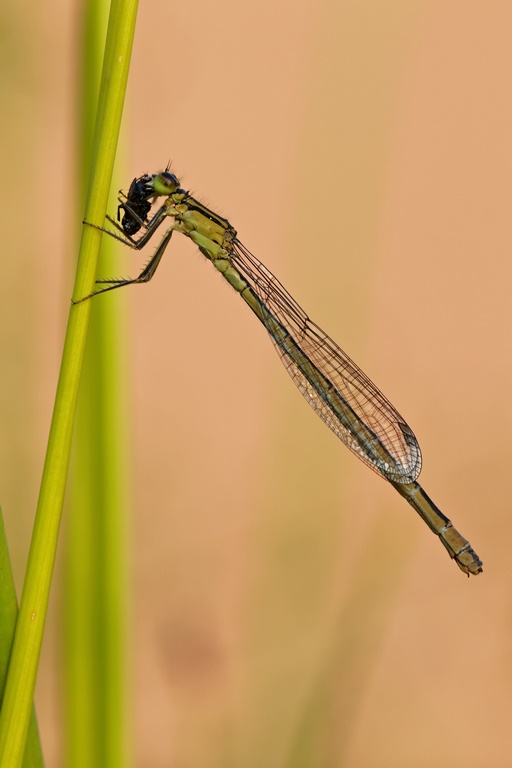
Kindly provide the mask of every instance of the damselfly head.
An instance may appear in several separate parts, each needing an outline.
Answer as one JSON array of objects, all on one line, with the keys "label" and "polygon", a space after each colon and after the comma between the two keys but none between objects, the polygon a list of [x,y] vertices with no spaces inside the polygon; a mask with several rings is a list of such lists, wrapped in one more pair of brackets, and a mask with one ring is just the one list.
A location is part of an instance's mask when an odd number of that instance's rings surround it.
[{"label": "damselfly head", "polygon": [[153,190],[155,195],[169,196],[175,192],[180,187],[180,183],[177,177],[168,170],[162,172],[153,176],[152,181]]}]

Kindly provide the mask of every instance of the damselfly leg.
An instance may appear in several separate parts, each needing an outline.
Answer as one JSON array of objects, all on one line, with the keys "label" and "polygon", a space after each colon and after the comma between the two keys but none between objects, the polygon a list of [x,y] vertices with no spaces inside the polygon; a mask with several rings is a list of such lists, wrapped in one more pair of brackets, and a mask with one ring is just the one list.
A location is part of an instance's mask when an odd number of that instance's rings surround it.
[{"label": "damselfly leg", "polygon": [[[167,230],[154,254],[139,275],[135,278],[127,278],[123,279],[113,278],[97,279],[96,284],[108,284],[108,286],[94,291],[72,303],[76,304],[80,303],[96,295],[127,285],[150,282],[159,264],[175,228],[173,223]],[[141,250],[150,240],[166,217],[166,204],[158,210],[153,218],[146,222],[141,222],[146,231],[137,241],[124,233],[121,235],[107,228],[84,221],[86,225],[106,233],[134,250]],[[107,216],[109,221],[122,231],[116,221]]]}]

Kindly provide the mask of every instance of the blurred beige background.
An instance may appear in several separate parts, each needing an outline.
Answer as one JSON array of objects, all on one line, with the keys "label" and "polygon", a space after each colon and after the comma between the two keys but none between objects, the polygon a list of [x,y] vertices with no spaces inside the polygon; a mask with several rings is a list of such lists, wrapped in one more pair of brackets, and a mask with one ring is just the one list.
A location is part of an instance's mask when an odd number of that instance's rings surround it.
[{"label": "blurred beige background", "polygon": [[[318,680],[332,680],[324,765],[375,768],[450,766],[500,768],[510,763],[511,628],[510,508],[511,358],[511,45],[512,6],[502,1],[236,3],[228,0],[175,4],[155,0],[141,4],[124,123],[126,189],[134,176],[161,169],[170,158],[183,184],[236,225],[241,239],[278,277],[317,322],[358,362],[405,416],[420,440],[425,462],[420,482],[481,555],[486,572],[477,579],[466,580],[406,502],[343,447],[298,396],[259,324],[188,241],[175,237],[153,284],[101,299],[126,302],[129,310],[131,359],[127,386],[133,417],[133,645],[134,734],[138,767],[233,766],[276,768],[284,764]],[[2,213],[0,495],[21,586],[54,396],[75,259],[74,138],[78,5],[55,0],[49,7],[9,2],[0,9],[3,158],[0,209]],[[57,586],[38,688],[38,713],[48,765],[59,764],[61,721]],[[121,249],[130,275],[145,258]]]}]

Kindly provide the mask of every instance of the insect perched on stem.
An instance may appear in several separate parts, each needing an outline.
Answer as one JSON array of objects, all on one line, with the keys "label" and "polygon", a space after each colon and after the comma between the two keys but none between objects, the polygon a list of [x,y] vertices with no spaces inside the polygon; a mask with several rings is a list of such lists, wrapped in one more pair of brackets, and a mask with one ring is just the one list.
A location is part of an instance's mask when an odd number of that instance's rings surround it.
[{"label": "insect perched on stem", "polygon": [[[482,571],[482,562],[467,540],[459,533],[417,482],[422,462],[419,445],[411,429],[395,408],[364,373],[322,329],[312,321],[271,272],[242,244],[231,224],[181,188],[179,180],[168,168],[164,171],[150,176],[146,174],[133,180],[127,195],[119,194],[118,222],[107,216],[116,231],[99,228],[135,250],[143,249],[164,221],[170,223],[150,261],[136,278],[97,280],[102,287],[80,300],[127,285],[150,282],[175,231],[191,239],[246,303],[266,328],[286,369],[304,398],[331,430],[365,463],[393,486],[412,506],[437,536],[464,573],[476,575]],[[150,219],[149,212],[159,198],[164,200]],[[143,230],[138,240],[132,236]],[[121,209],[124,214],[119,224]]]}]

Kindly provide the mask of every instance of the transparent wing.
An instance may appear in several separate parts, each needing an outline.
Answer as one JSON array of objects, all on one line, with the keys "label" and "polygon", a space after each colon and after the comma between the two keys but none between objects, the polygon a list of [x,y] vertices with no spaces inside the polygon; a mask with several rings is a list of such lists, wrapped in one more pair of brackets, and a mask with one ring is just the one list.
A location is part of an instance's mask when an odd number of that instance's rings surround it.
[{"label": "transparent wing", "polygon": [[[421,470],[421,452],[414,434],[400,414],[365,374],[324,331],[311,320],[272,273],[238,241],[233,242],[232,261],[268,312],[259,317],[267,328],[285,367],[296,385],[309,404],[336,435],[361,459],[376,472],[388,480],[400,483],[410,483],[417,478]],[[286,331],[292,342],[276,341],[275,320]],[[298,365],[295,345],[300,351],[300,360],[307,362]]]}]

